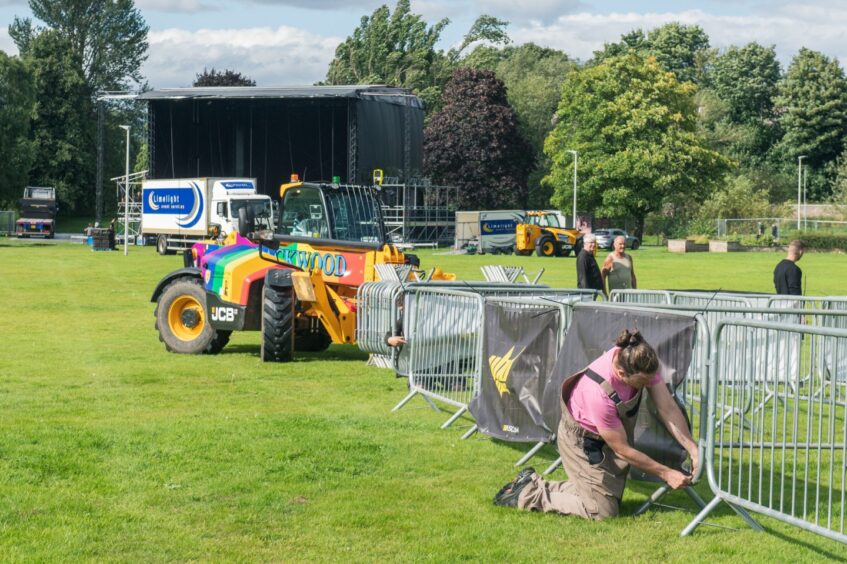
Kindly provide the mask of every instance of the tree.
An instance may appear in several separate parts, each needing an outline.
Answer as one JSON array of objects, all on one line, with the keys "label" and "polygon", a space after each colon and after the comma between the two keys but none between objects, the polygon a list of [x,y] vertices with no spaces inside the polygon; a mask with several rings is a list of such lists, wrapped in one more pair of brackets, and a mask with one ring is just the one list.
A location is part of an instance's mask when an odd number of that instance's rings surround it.
[{"label": "tree", "polygon": [[672,73],[664,71],[653,57],[645,59],[633,54],[608,59],[599,65],[570,73],[563,83],[561,98],[556,115],[558,121],[545,142],[545,151],[552,161],[551,173],[544,179],[554,190],[553,202],[559,207],[567,207],[573,198],[571,149],[578,152],[580,176],[578,198],[582,209],[607,217],[634,217],[641,233],[646,214],[659,210],[667,203],[683,204],[700,201],[708,195],[731,165],[730,161],[708,147],[696,129],[696,112],[693,99],[694,87],[691,83],[679,83]]},{"label": "tree", "polygon": [[216,71],[213,67],[210,71],[204,68],[203,72],[197,74],[193,84],[194,87],[242,86],[252,87],[256,86],[256,82],[248,77],[234,71],[227,69],[223,71]]},{"label": "tree", "polygon": [[33,122],[33,135],[35,146],[35,159],[30,175],[30,182],[34,184],[55,186],[64,209],[79,209],[90,203],[90,188],[93,184],[95,159],[94,150],[94,129],[91,125],[92,107],[89,90],[84,77],[81,73],[78,59],[65,37],[54,31],[45,31],[33,39],[25,59],[33,74],[35,83],[35,114]]},{"label": "tree", "polygon": [[[834,162],[844,149],[844,140],[847,133],[847,84],[843,70],[836,59],[830,59],[821,53],[803,48],[793,59],[784,78],[780,83],[775,103],[784,135],[778,145],[776,153],[785,167],[795,167],[799,155],[806,155],[806,162],[813,170],[822,171],[827,164]],[[815,182],[816,189],[812,195],[814,199],[828,196],[829,182]]]},{"label": "tree", "polygon": [[425,101],[428,112],[439,108],[441,90],[459,61],[465,48],[478,41],[503,42],[509,40],[504,31],[506,22],[484,15],[479,17],[472,26],[459,47],[446,53],[436,48],[442,32],[449,23],[449,19],[445,18],[428,27],[420,15],[411,13],[410,0],[398,0],[393,13],[384,5],[375,10],[371,16],[362,16],[359,25],[348,38],[337,47],[335,56],[329,67],[326,80],[326,84],[381,84],[409,88]]},{"label": "tree", "polygon": [[21,60],[16,57],[9,57],[0,50],[0,161],[3,165],[0,169],[0,207],[5,208],[9,207],[21,197],[23,188],[27,182],[34,155],[33,145],[30,139],[30,126],[34,103],[34,84],[32,75]]},{"label": "tree", "polygon": [[540,183],[542,178],[548,174],[550,163],[543,150],[544,140],[552,128],[551,120],[558,104],[561,85],[566,75],[578,66],[563,52],[528,43],[518,46],[509,46],[502,49],[497,49],[486,45],[478,47],[462,61],[463,65],[492,70],[506,86],[508,101],[515,111],[520,132],[529,141],[533,151],[535,166],[530,172],[528,182],[529,195],[528,202],[529,207],[546,208],[550,206],[551,191]]},{"label": "tree", "polygon": [[594,53],[594,62],[599,63],[609,58],[629,54],[636,54],[643,57],[652,55],[665,70],[673,72],[680,82],[692,82],[697,83],[702,80],[703,70],[701,66],[702,57],[709,48],[709,37],[701,27],[695,25],[691,26],[673,22],[651,30],[647,35],[641,30],[635,30],[623,35],[619,43],[604,44],[603,50]]},{"label": "tree", "polygon": [[128,85],[127,81],[141,82],[140,68],[147,56],[147,34],[149,29],[140,13],[134,6],[133,0],[29,0],[29,5],[35,18],[43,22],[44,26],[34,26],[31,19],[15,17],[13,24],[9,28],[9,33],[22,55],[27,54],[35,38],[46,30],[53,30],[61,35],[92,94],[96,92],[125,89]]},{"label": "tree", "polygon": [[434,182],[457,186],[459,190],[459,206],[463,209],[491,209],[525,207],[527,192],[526,185],[527,175],[533,163],[529,144],[520,133],[514,111],[508,104],[504,84],[489,71],[462,68],[456,70],[444,90],[442,110],[432,115],[424,134],[424,169]]}]

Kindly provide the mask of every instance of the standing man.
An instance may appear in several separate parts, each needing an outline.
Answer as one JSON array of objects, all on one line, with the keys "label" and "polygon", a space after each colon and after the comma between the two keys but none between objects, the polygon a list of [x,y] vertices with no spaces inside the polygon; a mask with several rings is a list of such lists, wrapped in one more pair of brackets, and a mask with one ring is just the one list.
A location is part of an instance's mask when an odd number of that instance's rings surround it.
[{"label": "standing man", "polygon": [[613,243],[613,251],[606,257],[602,270],[603,283],[606,288],[607,294],[616,289],[637,289],[632,256],[625,253],[625,246],[626,238],[623,236],[617,236]]},{"label": "standing man", "polygon": [[583,237],[583,247],[576,260],[577,278],[577,284],[578,288],[598,290],[606,295],[602,276],[595,259],[594,254],[596,247],[596,237],[592,234],[588,234]]},{"label": "standing man", "polygon": [[788,246],[788,253],[786,258],[779,262],[775,269],[773,274],[776,293],[782,295],[802,295],[802,271],[796,264],[802,257],[805,250],[805,246],[802,240],[792,240]]}]

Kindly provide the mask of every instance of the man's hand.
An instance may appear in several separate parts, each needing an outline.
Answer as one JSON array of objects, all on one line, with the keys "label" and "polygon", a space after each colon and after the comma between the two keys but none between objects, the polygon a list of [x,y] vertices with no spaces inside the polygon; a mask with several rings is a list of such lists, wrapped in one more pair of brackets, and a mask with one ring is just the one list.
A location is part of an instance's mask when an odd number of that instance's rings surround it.
[{"label": "man's hand", "polygon": [[695,450],[689,453],[691,460],[691,476],[693,477],[697,475],[699,468],[699,451]]},{"label": "man's hand", "polygon": [[405,337],[401,336],[391,336],[386,339],[386,343],[391,347],[395,347],[406,343]]},{"label": "man's hand", "polygon": [[691,485],[691,477],[686,475],[681,472],[671,469],[667,469],[661,477],[671,488],[675,490]]}]

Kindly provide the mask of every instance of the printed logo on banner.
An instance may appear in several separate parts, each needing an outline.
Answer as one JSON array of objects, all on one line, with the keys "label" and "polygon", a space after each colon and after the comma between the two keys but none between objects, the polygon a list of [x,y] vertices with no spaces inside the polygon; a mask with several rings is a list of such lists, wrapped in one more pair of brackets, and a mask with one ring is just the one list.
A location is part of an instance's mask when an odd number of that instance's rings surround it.
[{"label": "printed logo on banner", "polygon": [[193,182],[186,188],[156,188],[148,189],[146,197],[143,202],[143,213],[150,214],[179,215],[176,219],[178,225],[183,228],[190,228],[197,224],[201,218],[204,210],[203,195],[197,183]]},{"label": "printed logo on banner", "polygon": [[481,221],[481,230],[485,235],[506,234],[514,234],[516,229],[516,222],[513,220],[494,220],[490,221]]},{"label": "printed logo on banner", "polygon": [[252,182],[246,181],[227,181],[221,183],[225,190],[245,189],[253,189],[254,187]]},{"label": "printed logo on banner", "polygon": [[518,357],[522,354],[525,348],[513,356],[514,346],[503,356],[491,355],[488,360],[491,373],[497,389],[501,397],[506,394],[510,393],[507,386],[507,381],[513,366]]}]

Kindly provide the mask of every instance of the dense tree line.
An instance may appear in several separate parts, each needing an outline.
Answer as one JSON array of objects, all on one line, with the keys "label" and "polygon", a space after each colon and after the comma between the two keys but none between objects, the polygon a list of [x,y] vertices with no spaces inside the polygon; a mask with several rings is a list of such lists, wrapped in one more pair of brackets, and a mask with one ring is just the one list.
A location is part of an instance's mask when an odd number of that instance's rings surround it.
[{"label": "dense tree line", "polygon": [[[459,47],[446,53],[436,47],[448,19],[429,27],[400,0],[393,13],[385,5],[366,18],[338,49],[327,76],[327,83],[374,82],[410,88],[427,102],[426,172],[437,182],[456,181],[466,192],[461,199],[465,206],[479,207],[483,203],[527,201],[532,207],[564,206],[572,198],[572,150],[579,151],[581,208],[598,216],[625,217],[641,223],[648,214],[672,219],[679,229],[709,229],[715,218],[786,213],[777,207],[796,198],[798,156],[806,155],[809,201],[835,201],[847,206],[847,81],[837,60],[804,48],[782,69],[773,47],[752,43],[719,50],[711,47],[708,35],[698,26],[673,23],[649,30],[636,29],[601,47],[588,62],[578,63],[562,52],[529,44],[510,46],[504,22],[483,15]],[[491,71],[505,89],[505,103],[513,108],[516,127],[496,142],[504,149],[481,166],[479,159],[448,158],[452,152],[481,152],[503,128],[503,97],[478,94],[494,89],[490,74],[464,72],[464,67]],[[529,155],[515,172],[514,147],[528,147]],[[504,200],[502,170],[512,170],[508,188],[515,195]]]}]

